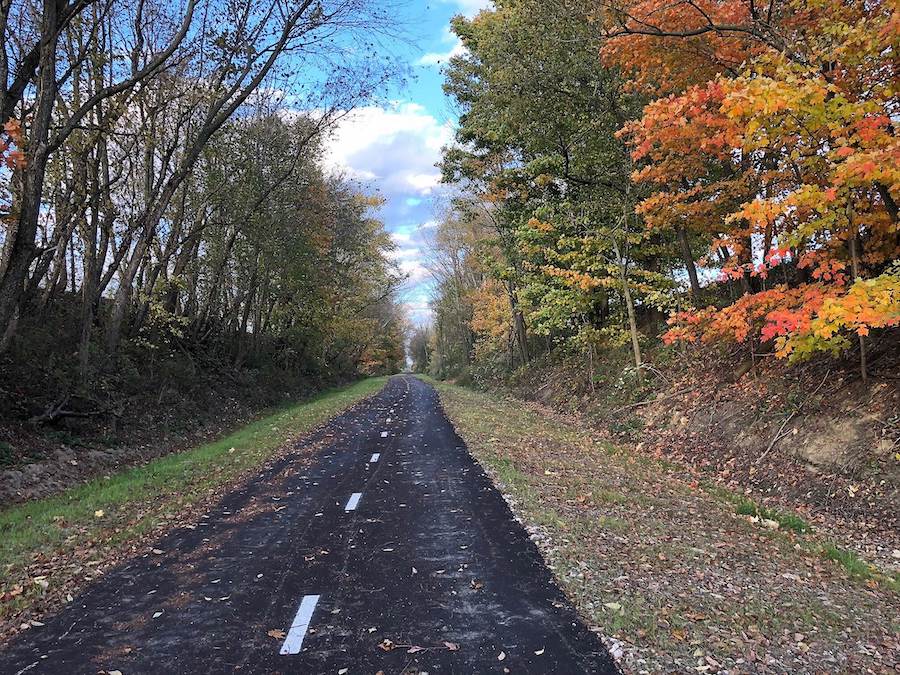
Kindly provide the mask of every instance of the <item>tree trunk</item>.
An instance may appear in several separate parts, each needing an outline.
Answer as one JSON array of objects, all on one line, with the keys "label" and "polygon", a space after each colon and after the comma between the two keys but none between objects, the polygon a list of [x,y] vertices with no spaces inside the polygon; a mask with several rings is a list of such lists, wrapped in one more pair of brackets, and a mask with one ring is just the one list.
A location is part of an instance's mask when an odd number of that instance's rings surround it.
[{"label": "tree trunk", "polygon": [[699,301],[701,290],[697,271],[690,246],[686,230],[683,225],[679,225],[676,230],[681,256],[689,277],[692,297],[695,301]]},{"label": "tree trunk", "polygon": [[513,282],[509,281],[507,285],[508,296],[513,320],[513,329],[515,341],[520,353],[520,357],[523,365],[527,364],[530,360],[527,339],[527,328],[522,311],[519,307],[517,294]]},{"label": "tree trunk", "polygon": [[[853,280],[858,279],[860,274],[859,265],[859,259],[860,255],[858,230],[854,230],[849,242],[851,258]],[[858,337],[860,352],[860,367],[861,377],[864,384],[868,384],[867,359],[867,355],[866,344],[864,336],[860,335]]]},{"label": "tree trunk", "polygon": [[623,297],[625,302],[634,359],[639,378],[642,378],[642,356],[639,341],[639,336],[636,319],[634,305],[627,276],[626,261],[622,258],[618,244],[613,237],[613,246],[618,265],[620,282],[622,286]]},{"label": "tree trunk", "polygon": [[0,271],[0,329],[5,337],[0,343],[0,352],[8,345],[16,328],[12,320],[19,307],[30,267],[35,255],[35,242],[49,150],[47,142],[57,88],[56,79],[57,62],[56,53],[58,34],[57,29],[59,4],[54,0],[45,0],[43,4],[38,83],[34,111],[33,124],[27,133],[26,160],[25,166],[17,170],[14,179],[20,181],[18,212],[14,227],[8,233],[6,265]]}]

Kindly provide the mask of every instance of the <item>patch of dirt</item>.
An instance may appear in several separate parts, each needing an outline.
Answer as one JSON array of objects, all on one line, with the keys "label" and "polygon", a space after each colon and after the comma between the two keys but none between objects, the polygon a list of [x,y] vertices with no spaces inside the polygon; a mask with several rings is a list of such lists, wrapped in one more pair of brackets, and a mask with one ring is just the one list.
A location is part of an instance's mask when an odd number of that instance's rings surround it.
[{"label": "patch of dirt", "polygon": [[774,529],[763,520],[735,514],[734,505],[704,487],[694,474],[678,465],[615,448],[576,420],[559,419],[540,406],[481,394],[449,385],[438,385],[445,409],[471,450],[508,497],[514,512],[525,522],[550,565],[585,619],[596,627],[626,673],[690,672],[709,673],[895,673],[900,667],[900,596],[888,583],[852,579],[843,567],[819,555],[822,532],[802,535]]}]

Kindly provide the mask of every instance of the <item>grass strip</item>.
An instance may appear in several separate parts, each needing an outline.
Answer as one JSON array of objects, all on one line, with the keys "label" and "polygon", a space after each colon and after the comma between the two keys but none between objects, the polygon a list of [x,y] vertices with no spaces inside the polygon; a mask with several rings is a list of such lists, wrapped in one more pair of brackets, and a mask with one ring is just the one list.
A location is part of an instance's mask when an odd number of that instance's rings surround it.
[{"label": "grass strip", "polygon": [[42,590],[43,584],[21,586],[22,573],[36,560],[70,554],[95,542],[100,556],[104,546],[128,544],[249,471],[264,464],[278,448],[382,388],[387,378],[370,378],[342,388],[328,390],[309,399],[278,408],[265,416],[214,441],[186,451],[171,454],[114,475],[100,477],[56,495],[11,507],[0,512],[0,567],[6,588],[0,586],[0,619],[17,612],[29,605],[29,596]]}]

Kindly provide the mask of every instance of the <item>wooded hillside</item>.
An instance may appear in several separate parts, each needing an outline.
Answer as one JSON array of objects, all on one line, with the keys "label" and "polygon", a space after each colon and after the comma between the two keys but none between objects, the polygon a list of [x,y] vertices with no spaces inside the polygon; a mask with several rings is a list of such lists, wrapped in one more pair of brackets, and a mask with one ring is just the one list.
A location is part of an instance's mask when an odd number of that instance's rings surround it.
[{"label": "wooded hillside", "polygon": [[412,351],[417,370],[487,386],[507,385],[520,394],[586,415],[615,435],[721,473],[722,479],[769,494],[789,495],[869,523],[891,512],[897,496],[900,281],[900,142],[896,133],[898,21],[895,4],[793,0],[666,3],[652,0],[575,3],[499,0],[496,9],[453,23],[466,51],[449,62],[445,87],[461,114],[455,144],[444,152],[443,179],[457,191],[435,233],[430,267],[437,282],[434,323],[413,336]]},{"label": "wooded hillside", "polygon": [[[183,403],[194,415],[223,407],[216,397],[243,399],[252,410],[296,391],[366,373],[394,372],[403,362],[403,317],[394,298],[401,277],[388,257],[393,245],[377,217],[379,200],[324,168],[323,143],[336,122],[356,106],[371,100],[395,74],[388,55],[374,53],[373,41],[390,30],[391,18],[368,0],[328,2],[112,1],[33,2],[26,0],[3,3],[0,96],[2,170],[0,194],[0,413],[8,426],[106,429],[113,436],[134,414]],[[0,465],[15,463],[35,445],[0,431]]]}]

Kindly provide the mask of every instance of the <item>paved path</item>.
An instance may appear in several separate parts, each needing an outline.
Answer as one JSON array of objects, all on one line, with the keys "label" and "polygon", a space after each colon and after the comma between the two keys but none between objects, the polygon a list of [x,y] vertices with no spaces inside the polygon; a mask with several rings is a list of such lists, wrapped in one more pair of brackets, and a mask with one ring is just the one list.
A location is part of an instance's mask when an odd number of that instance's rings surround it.
[{"label": "paved path", "polygon": [[322,444],[311,465],[288,455],[246,486],[227,495],[194,529],[179,528],[155,544],[162,554],[148,554],[106,575],[43,627],[30,630],[0,653],[0,673],[93,673],[118,670],[124,673],[385,673],[615,673],[603,644],[583,625],[552,579],[533,543],[469,453],[443,413],[435,390],[413,377],[392,377],[383,391],[340,416],[304,442]]}]

